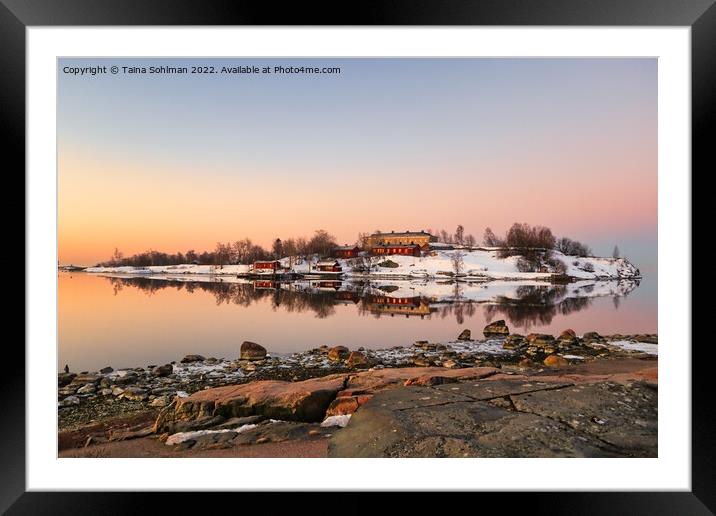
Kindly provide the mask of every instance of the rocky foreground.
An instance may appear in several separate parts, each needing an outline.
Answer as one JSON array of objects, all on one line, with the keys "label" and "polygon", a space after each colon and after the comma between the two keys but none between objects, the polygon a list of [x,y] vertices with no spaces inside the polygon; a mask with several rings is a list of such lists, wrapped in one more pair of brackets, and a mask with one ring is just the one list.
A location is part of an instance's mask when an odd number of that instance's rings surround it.
[{"label": "rocky foreground", "polygon": [[417,341],[413,346],[352,352],[342,346],[318,348],[286,357],[269,357],[261,345],[245,342],[237,361],[190,355],[178,363],[125,370],[59,374],[59,456],[79,457],[276,456],[386,457],[657,457],[657,388],[656,335],[601,336],[593,332],[578,336],[568,329],[559,336],[511,334],[502,320],[484,328],[485,339],[474,340],[467,329],[454,341],[442,344]]}]

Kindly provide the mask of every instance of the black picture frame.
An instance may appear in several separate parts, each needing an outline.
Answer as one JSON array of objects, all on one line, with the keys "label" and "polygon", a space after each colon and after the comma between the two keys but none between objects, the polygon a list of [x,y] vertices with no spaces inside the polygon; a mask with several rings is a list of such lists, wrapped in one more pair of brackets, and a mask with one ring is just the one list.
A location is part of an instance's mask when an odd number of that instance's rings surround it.
[{"label": "black picture frame", "polygon": [[[0,115],[6,133],[4,157],[25,168],[25,29],[34,26],[203,25],[427,25],[468,26],[476,25],[625,26],[687,26],[691,28],[692,118],[692,179],[700,169],[703,176],[712,170],[710,155],[716,108],[716,0],[439,0],[400,0],[343,4],[317,2],[288,4],[280,8],[269,2],[249,2],[238,0],[181,0],[163,1],[137,0],[0,0],[0,68],[3,90],[0,94]],[[691,345],[692,336],[687,333],[681,346],[691,346],[692,359],[692,490],[688,492],[528,493],[479,494],[481,505],[497,497],[499,502],[508,497],[511,509],[524,503],[532,513],[569,514],[713,514],[716,510],[716,454],[714,444],[715,421],[707,368],[711,366],[712,342],[700,347]],[[0,510],[14,514],[125,513],[146,508],[146,498],[154,495],[131,493],[49,493],[25,492],[25,360],[23,351],[17,350],[15,372],[2,374],[2,414]],[[403,507],[422,506],[424,497],[415,496]],[[283,513],[277,500],[271,499],[272,513]],[[302,503],[293,497],[284,503],[294,507]],[[226,498],[213,493],[217,501]]]}]

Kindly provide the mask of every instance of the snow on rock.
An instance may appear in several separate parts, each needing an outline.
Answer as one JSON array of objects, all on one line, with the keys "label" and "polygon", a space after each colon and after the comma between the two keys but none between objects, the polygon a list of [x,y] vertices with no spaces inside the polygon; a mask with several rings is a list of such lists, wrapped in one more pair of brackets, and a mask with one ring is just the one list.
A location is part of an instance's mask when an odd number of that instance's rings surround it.
[{"label": "snow on rock", "polygon": [[243,433],[258,426],[255,424],[248,424],[232,429],[210,430],[201,430],[185,432],[181,432],[170,435],[165,443],[167,445],[175,445],[190,439],[194,439],[204,435],[217,434],[229,432]]},{"label": "snow on rock", "polygon": [[351,414],[341,415],[329,416],[321,423],[320,427],[332,427],[334,426],[345,427],[348,423],[351,417]]},{"label": "snow on rock", "polygon": [[620,348],[628,351],[632,351],[639,352],[651,355],[658,355],[658,345],[649,343],[637,342],[621,340],[611,341],[610,340],[609,344]]}]

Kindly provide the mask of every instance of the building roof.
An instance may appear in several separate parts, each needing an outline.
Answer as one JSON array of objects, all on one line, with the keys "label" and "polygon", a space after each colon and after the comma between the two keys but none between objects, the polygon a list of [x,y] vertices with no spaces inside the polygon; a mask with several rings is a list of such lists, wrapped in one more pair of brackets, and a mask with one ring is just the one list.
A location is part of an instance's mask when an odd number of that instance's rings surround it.
[{"label": "building roof", "polygon": [[374,233],[370,236],[376,237],[374,236],[384,236],[382,235],[395,237],[408,236],[432,236],[431,234],[422,230],[420,231],[416,231],[394,232],[382,232]]},{"label": "building roof", "polygon": [[257,260],[253,263],[256,264],[268,264],[279,263],[279,260]]},{"label": "building roof", "polygon": [[328,265],[332,266],[336,265],[339,265],[339,262],[335,260],[321,260],[316,264],[317,266]]},{"label": "building roof", "polygon": [[381,244],[373,245],[372,248],[407,248],[405,247],[416,248],[414,247],[420,248],[420,245],[411,243],[412,244]]},{"label": "building roof", "polygon": [[349,250],[360,249],[360,247],[356,245],[346,245],[342,246],[338,246],[334,247],[334,250]]}]

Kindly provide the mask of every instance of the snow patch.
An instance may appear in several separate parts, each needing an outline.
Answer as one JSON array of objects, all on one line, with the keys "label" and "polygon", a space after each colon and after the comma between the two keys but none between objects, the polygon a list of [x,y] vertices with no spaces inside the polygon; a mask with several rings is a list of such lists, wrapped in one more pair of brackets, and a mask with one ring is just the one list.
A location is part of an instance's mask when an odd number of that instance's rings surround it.
[{"label": "snow patch", "polygon": [[227,432],[232,432],[243,433],[258,426],[255,424],[248,424],[232,429],[210,430],[201,430],[186,432],[181,432],[170,435],[165,444],[168,445],[175,445],[188,440],[205,435],[226,433]]},{"label": "snow patch", "polygon": [[650,343],[638,342],[626,341],[622,340],[620,341],[611,341],[609,344],[620,348],[629,351],[634,351],[643,353],[651,355],[658,355],[658,345]]},{"label": "snow patch", "polygon": [[337,415],[328,417],[321,423],[320,427],[331,427],[335,426],[344,427],[347,425],[351,417],[351,414],[347,414],[345,415]]}]

